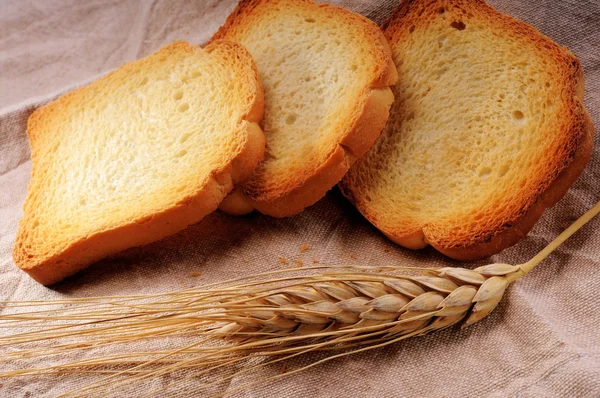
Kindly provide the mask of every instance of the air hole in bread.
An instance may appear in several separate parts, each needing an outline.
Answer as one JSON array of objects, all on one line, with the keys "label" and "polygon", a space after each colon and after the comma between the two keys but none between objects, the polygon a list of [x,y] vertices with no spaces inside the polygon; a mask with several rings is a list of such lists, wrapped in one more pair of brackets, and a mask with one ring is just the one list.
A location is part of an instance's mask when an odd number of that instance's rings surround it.
[{"label": "air hole in bread", "polygon": [[149,80],[148,77],[145,77],[141,80],[140,84],[143,85],[147,84]]},{"label": "air hole in bread", "polygon": [[182,99],[183,95],[183,91],[181,90],[179,90],[174,93],[174,98],[175,100],[179,100]]},{"label": "air hole in bread", "polygon": [[517,120],[523,120],[524,118],[524,113],[519,110],[517,110],[513,112],[513,117]]},{"label": "air hole in bread", "polygon": [[483,167],[479,172],[479,177],[483,178],[487,178],[491,173],[492,172],[491,168],[487,167]]},{"label": "air hole in bread", "polygon": [[309,23],[314,23],[315,21],[315,19],[311,18],[306,18],[305,21]]},{"label": "air hole in bread", "polygon": [[460,31],[464,30],[466,27],[466,25],[461,21],[455,21],[451,23],[451,27]]},{"label": "air hole in bread", "polygon": [[445,9],[444,7],[440,7],[437,11],[439,14],[443,14],[445,13]]},{"label": "air hole in bread", "polygon": [[287,125],[291,125],[295,123],[297,118],[297,116],[293,114],[290,114],[286,117],[285,122]]},{"label": "air hole in bread", "polygon": [[356,71],[357,69],[357,65],[351,65],[351,68],[349,68],[353,71]]},{"label": "air hole in bread", "polygon": [[177,109],[180,112],[185,112],[189,109],[189,105],[188,103],[184,103],[180,105],[179,105]]},{"label": "air hole in bread", "polygon": [[200,76],[201,74],[201,72],[199,71],[194,71],[191,76],[193,77],[191,78],[196,78]]},{"label": "air hole in bread", "polygon": [[187,155],[188,151],[186,149],[182,149],[175,154],[175,158],[182,158]]},{"label": "air hole in bread", "polygon": [[415,26],[411,26],[409,29],[409,33],[413,33],[415,29]]},{"label": "air hole in bread", "polygon": [[510,168],[509,164],[503,164],[498,171],[499,176],[501,177],[507,174]]},{"label": "air hole in bread", "polygon": [[190,138],[192,134],[190,133],[186,133],[182,135],[179,140],[180,143],[184,143],[186,141]]}]

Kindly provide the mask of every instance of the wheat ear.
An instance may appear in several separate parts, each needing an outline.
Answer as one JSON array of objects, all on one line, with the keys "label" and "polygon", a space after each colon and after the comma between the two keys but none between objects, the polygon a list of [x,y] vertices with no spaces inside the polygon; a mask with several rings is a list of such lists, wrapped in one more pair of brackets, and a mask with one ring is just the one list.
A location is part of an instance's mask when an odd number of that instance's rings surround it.
[{"label": "wheat ear", "polygon": [[[177,374],[179,384],[191,378],[196,380],[195,392],[217,395],[222,382],[309,352],[323,352],[326,356],[309,365],[287,372],[288,375],[338,357],[376,348],[461,323],[465,326],[479,321],[496,308],[509,284],[529,273],[534,267],[600,211],[598,203],[531,260],[521,265],[493,264],[473,269],[447,267],[436,269],[396,267],[321,266],[275,271],[192,289],[155,295],[89,298],[51,301],[3,302],[4,310],[0,317],[0,330],[12,329],[0,336],[0,362],[16,368],[0,372],[0,377],[7,377],[73,373],[88,375],[93,378],[90,384],[71,392],[75,396],[117,394],[134,387],[138,395],[143,384],[160,376]],[[80,352],[107,347],[120,353],[81,359]],[[137,350],[136,342],[155,341],[156,350]],[[170,348],[159,348],[161,344],[184,336],[187,341]],[[240,385],[236,390],[266,381],[262,379]],[[241,370],[234,370],[237,365],[250,359],[251,363]],[[50,366],[34,367],[41,360],[52,362]],[[154,396],[158,390],[152,389],[146,393]],[[40,307],[34,311],[27,311],[27,307]]]}]

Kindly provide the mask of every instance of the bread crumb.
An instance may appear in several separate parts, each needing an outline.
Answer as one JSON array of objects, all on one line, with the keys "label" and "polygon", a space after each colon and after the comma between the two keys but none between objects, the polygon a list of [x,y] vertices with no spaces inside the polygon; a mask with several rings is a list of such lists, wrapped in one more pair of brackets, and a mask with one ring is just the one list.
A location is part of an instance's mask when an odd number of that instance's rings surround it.
[{"label": "bread crumb", "polygon": [[289,262],[285,257],[281,256],[279,258],[280,263],[285,264],[289,264]]},{"label": "bread crumb", "polygon": [[319,259],[318,259],[313,259],[312,262],[316,264],[321,262],[320,261]]},{"label": "bread crumb", "polygon": [[300,247],[300,252],[303,253],[311,248],[310,247],[307,243],[305,243],[301,246]]},{"label": "bread crumb", "polygon": [[190,277],[200,277],[202,276],[201,272],[197,271],[193,271],[191,272],[190,273]]},{"label": "bread crumb", "polygon": [[281,374],[284,374],[288,372],[288,366],[286,365],[282,365],[279,370],[280,375]]},{"label": "bread crumb", "polygon": [[303,266],[303,264],[302,260],[298,259],[296,261],[296,266],[301,267]]},{"label": "bread crumb", "polygon": [[351,253],[350,258],[354,260],[358,258],[357,257],[356,254],[352,254]]},{"label": "bread crumb", "polygon": [[246,263],[250,262],[249,261],[249,259],[247,258],[243,258],[243,261]]}]

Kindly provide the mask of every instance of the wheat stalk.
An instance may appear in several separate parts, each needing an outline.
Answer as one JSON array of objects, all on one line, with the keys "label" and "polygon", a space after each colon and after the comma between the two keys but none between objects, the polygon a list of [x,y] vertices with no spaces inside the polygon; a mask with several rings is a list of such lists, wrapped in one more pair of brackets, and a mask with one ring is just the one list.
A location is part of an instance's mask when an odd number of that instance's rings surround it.
[{"label": "wheat stalk", "polygon": [[[524,276],[576,231],[600,211],[600,202],[527,263],[519,265],[493,264],[473,269],[444,267],[438,269],[395,267],[321,266],[275,271],[192,289],[163,294],[122,297],[105,297],[47,301],[3,302],[4,309],[0,317],[0,362],[13,368],[0,372],[0,377],[33,376],[70,373],[84,374],[93,378],[91,383],[68,394],[74,396],[121,394],[134,387],[139,396],[140,386],[161,376],[176,374],[180,384],[191,378],[202,380],[194,392],[217,395],[221,384],[231,379],[309,352],[324,352],[324,359],[285,373],[292,374],[337,357],[380,347],[462,323],[466,326],[478,322],[496,308],[509,284]],[[114,353],[82,358],[81,353],[108,348]],[[157,349],[137,348],[140,342],[155,341]],[[244,384],[233,391],[266,381],[262,379]],[[35,367],[42,360],[55,364],[47,366]],[[151,396],[157,394],[157,388],[146,392]],[[241,363],[247,364],[242,370],[234,370]]]}]

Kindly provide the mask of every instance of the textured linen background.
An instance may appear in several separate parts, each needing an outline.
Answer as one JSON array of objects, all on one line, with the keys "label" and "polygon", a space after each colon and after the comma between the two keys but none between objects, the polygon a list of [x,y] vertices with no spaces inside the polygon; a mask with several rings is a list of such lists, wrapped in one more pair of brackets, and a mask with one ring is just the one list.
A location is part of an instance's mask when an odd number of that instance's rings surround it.
[{"label": "textured linen background", "polygon": [[[26,119],[36,106],[129,60],[142,57],[177,38],[203,44],[222,23],[235,4],[234,0],[219,1],[151,0],[77,0],[48,1],[2,0],[0,7],[0,299],[16,300],[164,292],[282,267],[279,257],[311,263],[314,258],[329,264],[353,263],[367,265],[386,264],[420,266],[457,264],[429,249],[413,252],[397,247],[380,234],[334,189],[323,200],[298,216],[280,220],[258,215],[236,218],[217,213],[176,235],[145,247],[132,249],[104,261],[50,289],[40,286],[13,265],[11,251],[30,174],[29,150],[25,133]],[[487,320],[464,330],[457,328],[336,361],[235,396],[278,397],[402,397],[559,396],[600,397],[600,251],[600,219],[596,219],[529,275],[510,288],[503,303]],[[532,24],[559,43],[571,49],[580,59],[586,75],[586,105],[596,125],[600,127],[600,4],[598,0],[490,0],[492,6]],[[517,263],[528,259],[600,198],[600,148],[597,137],[595,151],[587,170],[558,205],[547,212],[524,241],[485,262]],[[86,382],[78,377],[0,380],[0,396],[22,397],[55,396]],[[382,23],[398,1],[343,0],[337,3]],[[172,395],[186,395],[193,383],[173,388]],[[280,368],[274,366],[247,377],[277,374]],[[290,370],[310,361],[311,357],[289,363]],[[240,385],[244,380],[234,379],[220,391]],[[307,242],[311,249],[301,255],[299,247]],[[192,271],[201,271],[202,278],[189,277]]]}]

